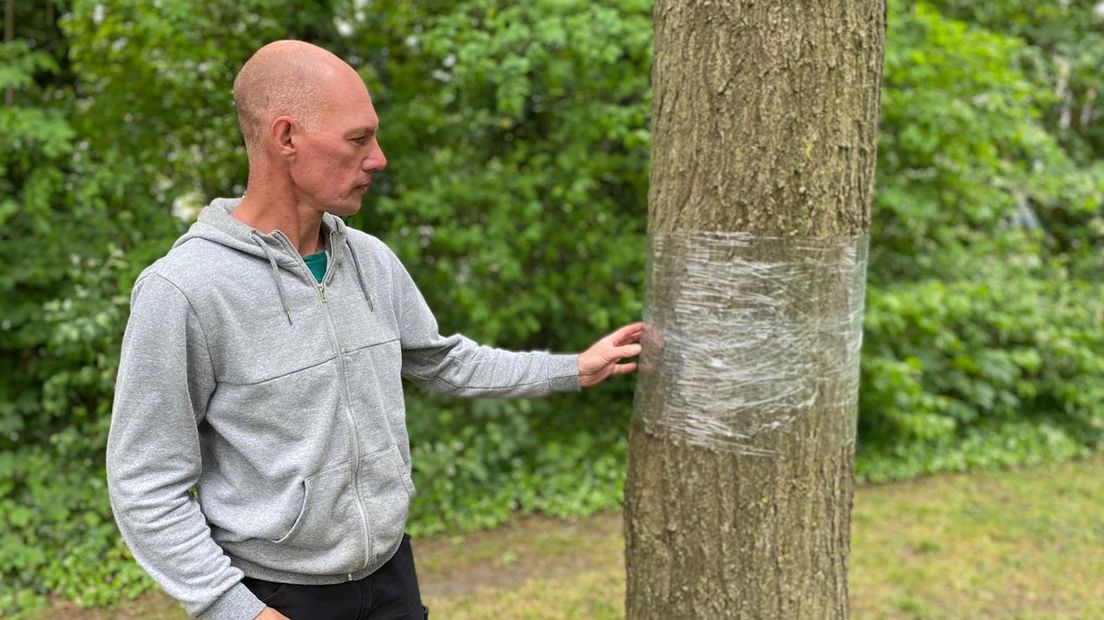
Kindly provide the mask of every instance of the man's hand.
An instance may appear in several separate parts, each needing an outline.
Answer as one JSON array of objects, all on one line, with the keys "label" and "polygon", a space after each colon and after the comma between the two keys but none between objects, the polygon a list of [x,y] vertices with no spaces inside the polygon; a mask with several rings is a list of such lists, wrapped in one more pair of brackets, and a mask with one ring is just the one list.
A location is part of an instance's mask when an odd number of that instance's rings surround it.
[{"label": "man's hand", "polygon": [[637,322],[623,327],[604,337],[578,356],[580,387],[590,387],[600,383],[610,376],[634,372],[637,368],[637,363],[617,363],[623,358],[637,357],[641,350],[640,340],[643,323]]},{"label": "man's hand", "polygon": [[269,607],[265,607],[260,614],[256,616],[254,620],[291,620],[273,608]]}]

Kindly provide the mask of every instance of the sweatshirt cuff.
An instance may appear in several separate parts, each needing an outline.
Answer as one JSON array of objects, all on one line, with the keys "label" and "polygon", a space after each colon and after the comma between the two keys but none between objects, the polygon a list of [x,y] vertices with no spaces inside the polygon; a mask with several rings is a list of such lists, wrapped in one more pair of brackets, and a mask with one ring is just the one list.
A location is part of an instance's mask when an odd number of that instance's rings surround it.
[{"label": "sweatshirt cuff", "polygon": [[239,581],[228,590],[211,605],[201,613],[201,617],[205,620],[252,620],[264,610],[266,606],[247,588]]},{"label": "sweatshirt cuff", "polygon": [[550,392],[559,392],[580,391],[580,386],[577,354],[551,354],[548,366],[548,383]]}]

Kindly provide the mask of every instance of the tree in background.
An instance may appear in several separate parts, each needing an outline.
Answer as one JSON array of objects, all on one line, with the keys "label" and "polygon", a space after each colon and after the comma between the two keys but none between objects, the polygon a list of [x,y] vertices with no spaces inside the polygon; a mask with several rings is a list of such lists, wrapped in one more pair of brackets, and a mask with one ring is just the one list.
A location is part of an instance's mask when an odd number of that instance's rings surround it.
[{"label": "tree in background", "polygon": [[[654,241],[647,328],[661,333],[662,347],[646,344],[643,363],[655,365],[650,376],[683,373],[695,376],[641,378],[636,406],[651,409],[631,429],[625,515],[628,618],[847,618],[847,574],[856,423],[855,382],[836,377],[840,364],[857,374],[857,350],[849,350],[845,333],[824,352],[808,341],[788,350],[791,328],[816,333],[843,318],[844,330],[861,304],[862,259],[834,272],[831,265],[814,265],[826,283],[801,279],[774,289],[754,281],[763,270],[776,279],[793,275],[777,266],[795,268],[811,238],[854,239],[868,232],[876,156],[879,91],[885,38],[884,6],[881,2],[716,4],[662,0],[656,3],[649,231],[654,238],[704,231],[751,233],[750,244],[770,241],[761,252],[746,254],[720,243],[712,260],[748,261],[748,272],[734,273],[730,265],[684,264],[681,255],[697,250],[692,246],[661,250],[680,255],[668,260]],[[738,445],[710,441],[716,422],[733,414],[763,420],[762,430],[737,435]],[[776,393],[807,381],[813,386],[808,399],[792,403],[791,417],[760,411],[774,404]],[[720,384],[748,368],[728,368],[728,364],[793,366],[796,371],[754,375],[733,394]],[[685,408],[712,397],[719,413],[694,419],[689,439],[675,427]],[[752,299],[767,292],[777,313],[763,324],[745,321]],[[652,323],[659,309],[679,302],[672,298],[706,299],[710,305],[668,309],[689,314]],[[760,339],[759,359],[741,359],[725,351]],[[763,381],[786,383],[766,387],[764,399],[732,414]],[[667,327],[681,323],[690,334],[675,342]],[[726,277],[695,277],[694,269],[714,269]],[[714,329],[700,331],[695,323],[721,321]],[[810,324],[787,327],[780,315]],[[715,366],[681,358],[715,358]]]}]

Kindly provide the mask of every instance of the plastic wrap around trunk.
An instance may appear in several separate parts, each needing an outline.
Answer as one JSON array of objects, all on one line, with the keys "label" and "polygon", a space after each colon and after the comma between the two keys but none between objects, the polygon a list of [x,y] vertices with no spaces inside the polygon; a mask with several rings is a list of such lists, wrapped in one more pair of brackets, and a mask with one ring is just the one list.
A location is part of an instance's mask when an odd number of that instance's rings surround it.
[{"label": "plastic wrap around trunk", "polygon": [[650,236],[641,369],[635,396],[634,417],[647,431],[715,449],[770,456],[769,437],[814,407],[853,416],[857,407],[859,368],[868,237],[834,238],[762,237],[744,233],[696,232],[681,231]]}]

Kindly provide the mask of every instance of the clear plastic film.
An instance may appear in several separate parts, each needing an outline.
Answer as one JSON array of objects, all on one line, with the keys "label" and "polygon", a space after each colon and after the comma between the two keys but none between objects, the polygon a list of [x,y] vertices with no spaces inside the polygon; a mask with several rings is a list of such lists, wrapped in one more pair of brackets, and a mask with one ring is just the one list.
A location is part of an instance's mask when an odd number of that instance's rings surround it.
[{"label": "clear plastic film", "polygon": [[695,232],[681,231],[650,236],[640,372],[635,395],[634,417],[648,432],[715,449],[770,456],[769,436],[814,407],[854,416],[857,404],[868,237],[835,238],[760,237],[745,233]]}]

